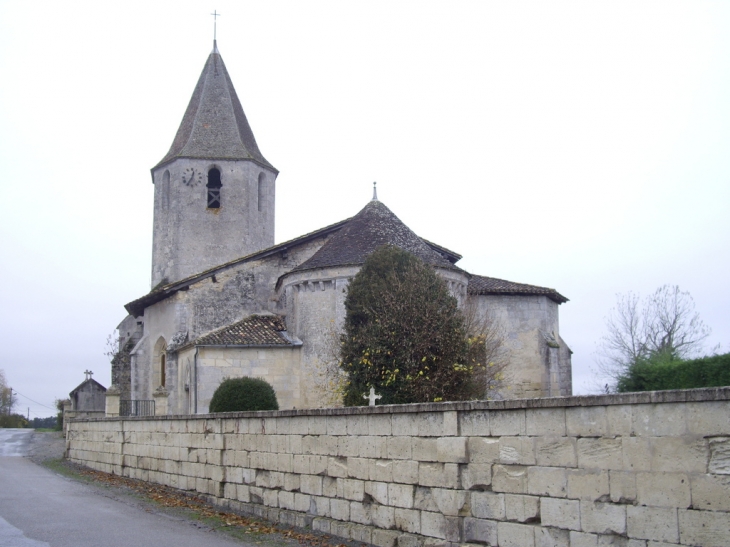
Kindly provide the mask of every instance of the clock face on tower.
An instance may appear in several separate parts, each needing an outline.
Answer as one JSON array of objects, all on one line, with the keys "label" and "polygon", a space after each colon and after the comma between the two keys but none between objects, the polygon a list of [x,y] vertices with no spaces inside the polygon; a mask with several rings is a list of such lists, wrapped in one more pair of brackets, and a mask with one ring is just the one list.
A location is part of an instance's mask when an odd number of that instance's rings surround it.
[{"label": "clock face on tower", "polygon": [[202,179],[202,172],[198,171],[191,167],[189,167],[184,170],[182,177],[183,182],[187,185],[191,187],[198,185]]}]

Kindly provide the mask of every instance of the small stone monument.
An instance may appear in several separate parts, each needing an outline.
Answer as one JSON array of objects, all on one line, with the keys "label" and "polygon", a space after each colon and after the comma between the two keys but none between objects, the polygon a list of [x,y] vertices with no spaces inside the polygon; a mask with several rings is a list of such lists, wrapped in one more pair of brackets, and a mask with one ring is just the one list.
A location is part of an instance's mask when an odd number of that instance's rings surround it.
[{"label": "small stone monument", "polygon": [[364,398],[369,400],[369,406],[375,406],[376,404],[376,400],[382,398],[381,394],[376,396],[374,387],[371,387],[370,390],[369,395],[363,395],[363,399]]},{"label": "small stone monument", "polygon": [[106,417],[118,417],[120,413],[120,391],[115,385],[111,385],[106,392],[106,396],[105,413]]},{"label": "small stone monument", "polygon": [[159,386],[153,393],[153,397],[155,404],[155,415],[167,415],[168,411],[168,399],[169,393],[167,389],[163,386]]}]

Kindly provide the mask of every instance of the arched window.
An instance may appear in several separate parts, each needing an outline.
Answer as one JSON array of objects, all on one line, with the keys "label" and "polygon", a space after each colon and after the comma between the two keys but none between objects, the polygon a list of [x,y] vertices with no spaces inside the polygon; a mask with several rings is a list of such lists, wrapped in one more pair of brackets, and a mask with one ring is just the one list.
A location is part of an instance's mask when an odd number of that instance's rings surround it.
[{"label": "arched window", "polygon": [[165,170],[162,180],[161,193],[161,204],[162,208],[168,208],[169,206],[170,179],[170,174],[169,170]]},{"label": "arched window", "polygon": [[160,337],[155,345],[154,352],[154,356],[153,384],[152,388],[153,390],[160,386],[165,387],[166,383],[166,356],[167,346],[164,338]]},{"label": "arched window", "polygon": [[221,207],[221,189],[222,185],[221,180],[221,172],[215,167],[208,170],[207,195],[207,207],[210,209],[217,209]]},{"label": "arched window", "polygon": [[261,172],[258,177],[258,191],[257,195],[258,203],[258,212],[262,211],[263,207],[264,194],[265,188],[265,176],[263,172]]}]

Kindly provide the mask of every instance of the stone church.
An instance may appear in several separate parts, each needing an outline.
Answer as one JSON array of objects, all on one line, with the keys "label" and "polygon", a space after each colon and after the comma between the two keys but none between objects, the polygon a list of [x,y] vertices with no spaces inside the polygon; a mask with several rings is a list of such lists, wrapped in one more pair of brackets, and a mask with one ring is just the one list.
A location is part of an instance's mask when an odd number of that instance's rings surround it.
[{"label": "stone church", "polygon": [[322,407],[325,402],[320,368],[332,360],[332,342],[342,327],[347,286],[370,252],[387,243],[406,249],[434,267],[462,306],[467,303],[481,315],[489,314],[506,333],[510,384],[502,396],[511,398],[571,395],[571,351],[559,336],[559,305],[567,301],[557,290],[470,274],[457,266],[460,254],[417,236],[375,195],[356,215],[286,242],[275,244],[275,185],[278,171],[262,156],[218,49],[214,44],[169,151],[151,171],[154,188],[154,211],[151,292],[125,305],[129,314],[118,326],[121,352],[112,365],[112,381],[124,400],[151,400],[155,391],[168,393],[168,414],[206,413],[214,390],[224,377],[252,376],[264,378],[275,387],[281,409]]}]

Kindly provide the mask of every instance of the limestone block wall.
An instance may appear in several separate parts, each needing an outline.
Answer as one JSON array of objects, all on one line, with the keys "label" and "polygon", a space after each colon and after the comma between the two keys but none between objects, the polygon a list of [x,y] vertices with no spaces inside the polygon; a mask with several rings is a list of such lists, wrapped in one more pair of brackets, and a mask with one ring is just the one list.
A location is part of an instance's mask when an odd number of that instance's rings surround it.
[{"label": "limestone block wall", "polygon": [[[570,350],[560,337],[559,330],[559,305],[545,296],[535,295],[469,295],[470,305],[474,307],[479,317],[488,317],[506,333],[505,346],[510,364],[507,370],[509,389],[502,394],[507,398],[523,398],[557,396],[568,396],[572,394]],[[548,337],[557,342],[557,347],[551,347]]]},{"label": "limestone block wall", "polygon": [[382,547],[409,547],[474,544],[508,547],[571,547],[620,545],[625,547],[730,546],[730,388],[601,396],[308,410],[197,416],[72,421],[67,437],[68,457],[75,462],[103,471],[203,493],[220,506],[281,522],[305,526]]},{"label": "limestone block wall", "polygon": [[345,301],[350,280],[357,274],[359,267],[340,267],[293,273],[288,275],[280,290],[287,305],[285,313],[289,332],[303,342],[300,374],[302,378],[300,408],[315,408],[329,405],[326,386],[327,378],[325,372],[328,363],[337,361],[339,348],[339,336],[343,329],[345,314]]},{"label": "limestone block wall", "polygon": [[[276,173],[253,162],[244,160],[215,160],[178,158],[171,163],[154,171],[153,180],[155,187],[153,232],[152,287],[163,281],[172,282],[200,272],[209,268],[272,246],[274,242],[275,206],[275,185]],[[220,190],[221,206],[216,209],[207,209],[207,173],[213,167],[220,169],[222,186]]]},{"label": "limestone block wall", "polygon": [[[252,377],[264,379],[274,387],[280,409],[301,408],[300,379],[300,365],[301,347],[268,348],[199,347],[197,359],[197,370],[194,369],[195,357],[195,348],[188,348],[181,352],[178,360],[180,375],[178,382],[178,390],[177,407],[171,407],[171,414],[188,414],[197,411],[203,414],[207,413],[214,393],[224,378]],[[197,395],[197,406],[194,404]]]}]

